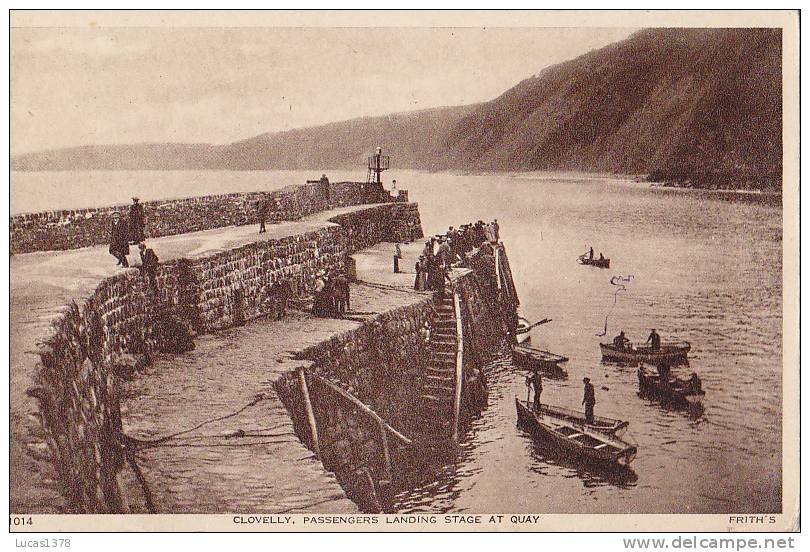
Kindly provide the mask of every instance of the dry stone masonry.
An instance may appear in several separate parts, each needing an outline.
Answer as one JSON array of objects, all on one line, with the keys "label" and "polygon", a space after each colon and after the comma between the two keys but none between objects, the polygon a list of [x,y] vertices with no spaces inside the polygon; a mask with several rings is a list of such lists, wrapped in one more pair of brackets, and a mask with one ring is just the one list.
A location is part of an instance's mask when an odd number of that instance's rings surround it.
[{"label": "dry stone masonry", "polygon": [[[348,257],[358,245],[374,241],[399,241],[402,237],[396,230],[386,231],[380,220],[399,222],[398,217],[409,217],[406,222],[419,225],[417,207],[391,203],[356,211],[339,218],[360,237],[350,240],[345,227],[333,224],[319,230],[275,240],[267,240],[197,258],[180,259],[161,264],[158,271],[159,296],[146,286],[138,269],[125,270],[101,282],[92,294],[79,304],[71,304],[54,323],[51,338],[41,345],[34,383],[27,393],[39,403],[40,441],[46,444],[66,502],[72,511],[98,513],[127,511],[127,500],[120,479],[130,450],[121,430],[117,379],[131,377],[133,370],[149,361],[155,351],[171,350],[178,339],[177,326],[189,336],[237,325],[266,313],[266,294],[274,282],[286,282],[303,301],[310,295],[318,269],[344,269]],[[409,226],[393,223],[392,229]],[[421,237],[421,226],[415,230]]]},{"label": "dry stone masonry", "polygon": [[[373,184],[350,182],[334,183],[310,183],[298,186],[289,186],[273,192],[254,192],[225,194],[169,200],[148,201],[143,203],[147,223],[146,234],[148,238],[166,236],[224,227],[254,224],[258,222],[258,204],[262,201],[269,202],[268,222],[291,221],[338,206],[398,202],[407,203],[407,191],[402,191],[395,197]],[[118,212],[126,216],[130,205],[117,205],[108,207],[40,212],[15,215],[10,218],[11,254],[51,250],[65,250],[105,244],[108,240],[112,212]]]}]

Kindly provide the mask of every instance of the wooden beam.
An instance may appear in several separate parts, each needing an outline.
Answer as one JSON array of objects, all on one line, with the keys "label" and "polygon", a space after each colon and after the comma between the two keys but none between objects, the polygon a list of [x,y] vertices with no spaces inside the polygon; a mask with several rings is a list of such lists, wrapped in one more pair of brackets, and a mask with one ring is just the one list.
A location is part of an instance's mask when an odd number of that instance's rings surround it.
[{"label": "wooden beam", "polygon": [[460,299],[458,290],[454,290],[453,294],[454,308],[456,319],[457,344],[456,359],[455,386],[454,409],[453,432],[453,438],[454,442],[458,443],[459,437],[459,429],[461,409],[461,403],[463,380],[463,328],[461,312]]},{"label": "wooden beam", "polygon": [[390,433],[406,445],[411,445],[413,441],[389,425],[375,412],[361,401],[349,393],[325,378],[316,375],[312,378],[323,384],[338,394],[349,400],[358,408],[372,417],[386,429]]},{"label": "wooden beam", "polygon": [[299,367],[298,372],[301,391],[305,403],[305,407],[310,428],[311,436],[311,442],[314,453],[319,460],[321,459],[317,424],[308,389],[304,367]]}]

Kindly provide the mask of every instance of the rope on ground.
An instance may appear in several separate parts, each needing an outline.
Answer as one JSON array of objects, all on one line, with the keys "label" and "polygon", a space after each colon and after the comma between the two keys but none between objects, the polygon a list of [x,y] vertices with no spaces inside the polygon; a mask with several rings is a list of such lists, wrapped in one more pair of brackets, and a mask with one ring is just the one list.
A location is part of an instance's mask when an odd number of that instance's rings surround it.
[{"label": "rope on ground", "polygon": [[136,478],[142,490],[144,497],[146,507],[149,513],[154,514],[158,512],[154,504],[150,488],[149,487],[144,475],[137,463],[134,452],[126,447],[122,447],[127,461],[133,471]]},{"label": "rope on ground", "polygon": [[177,437],[194,431],[204,426],[214,422],[223,420],[234,417],[251,407],[268,398],[263,394],[259,392],[252,401],[239,409],[229,414],[207,420],[191,428],[177,432],[167,436],[151,440],[144,440],[135,438],[125,435],[123,436],[127,443],[132,444],[136,450],[141,450],[154,447]]},{"label": "rope on ground", "polygon": [[412,286],[405,285],[403,286],[390,285],[364,281],[358,279],[355,283],[358,285],[385,290],[391,290],[403,292],[414,293],[420,293],[416,290],[414,290]]}]

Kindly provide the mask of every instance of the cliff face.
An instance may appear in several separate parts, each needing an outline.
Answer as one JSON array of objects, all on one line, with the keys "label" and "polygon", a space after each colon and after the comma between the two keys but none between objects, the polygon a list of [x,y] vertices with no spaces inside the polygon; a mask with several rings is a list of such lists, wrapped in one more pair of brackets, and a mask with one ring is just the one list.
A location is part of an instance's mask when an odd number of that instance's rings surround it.
[{"label": "cliff face", "polygon": [[144,146],[115,146],[100,154],[97,148],[84,152],[81,148],[23,156],[12,161],[16,170],[91,168],[194,168],[265,169],[357,167],[375,146],[383,144],[398,166],[422,169],[537,170],[550,169],[636,173],[650,173],[662,179],[699,181],[729,179],[754,185],[779,185],[782,164],[781,31],[772,29],[652,29],[638,32],[628,39],[549,68],[487,103],[352,120],[317,127],[263,135],[225,146],[187,145]]},{"label": "cliff face", "polygon": [[459,121],[444,141],[453,165],[500,170],[572,169],[577,170],[639,173],[662,172],[673,176],[731,171],[744,175],[781,173],[781,91],[781,36],[779,30],[755,29],[670,29],[640,31],[629,39],[550,68],[535,77],[528,79]]}]

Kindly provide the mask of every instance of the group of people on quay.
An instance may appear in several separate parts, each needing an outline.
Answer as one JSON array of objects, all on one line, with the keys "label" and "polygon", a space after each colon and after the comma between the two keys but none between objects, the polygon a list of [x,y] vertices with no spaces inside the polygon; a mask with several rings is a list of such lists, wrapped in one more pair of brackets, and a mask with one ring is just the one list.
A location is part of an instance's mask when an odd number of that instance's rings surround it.
[{"label": "group of people on quay", "polygon": [[130,245],[137,245],[141,262],[140,269],[145,280],[153,291],[158,292],[157,277],[157,272],[159,264],[159,259],[154,250],[146,246],[145,239],[145,232],[146,220],[143,207],[138,197],[133,197],[127,219],[122,218],[121,213],[116,211],[112,213],[112,219],[109,243],[109,253],[117,259],[117,265],[127,269],[129,265],[127,257],[130,253]]},{"label": "group of people on quay", "polygon": [[[468,254],[483,243],[499,243],[499,227],[497,219],[489,223],[485,223],[480,220],[473,224],[464,224],[457,229],[450,225],[446,234],[432,236],[426,241],[423,249],[415,265],[415,274],[414,289],[418,291],[436,291],[444,294],[446,283],[450,281],[449,273],[453,265],[459,262],[463,264]],[[399,273],[399,262],[402,253],[397,243],[394,259],[394,271]]]},{"label": "group of people on quay", "polygon": [[316,276],[314,291],[314,300],[312,310],[313,315],[324,318],[343,318],[350,307],[350,287],[348,277],[343,271],[333,270],[328,271],[320,270]]}]

